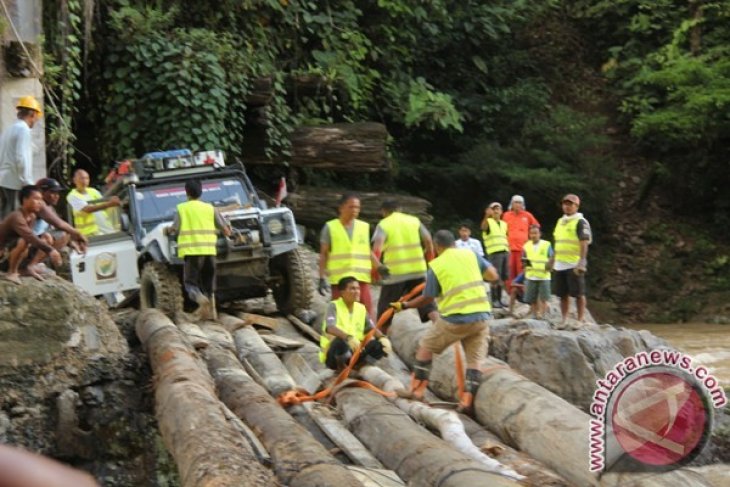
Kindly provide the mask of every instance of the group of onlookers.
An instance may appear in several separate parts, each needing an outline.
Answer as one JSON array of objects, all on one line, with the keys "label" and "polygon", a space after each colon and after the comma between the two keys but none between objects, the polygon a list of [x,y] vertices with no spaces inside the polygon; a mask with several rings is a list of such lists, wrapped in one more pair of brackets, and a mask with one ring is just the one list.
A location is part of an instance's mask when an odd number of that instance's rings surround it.
[{"label": "group of onlookers", "polygon": [[503,290],[509,291],[511,313],[516,296],[521,295],[524,302],[530,304],[534,315],[539,318],[545,314],[547,303],[552,291],[561,298],[561,309],[564,320],[567,315],[570,297],[576,298],[577,317],[579,322],[585,319],[585,277],[588,249],[592,236],[589,223],[578,210],[581,204],[578,195],[568,194],[561,200],[563,215],[556,224],[553,233],[555,248],[548,240],[543,240],[540,223],[525,207],[525,199],[520,195],[514,195],[505,214],[499,201],[486,206],[480,227],[482,234],[482,241],[472,238],[470,226],[463,224],[459,227],[459,239],[456,243],[457,247],[470,249],[481,256],[485,255],[496,268],[499,278],[491,286],[491,298],[493,307],[504,307],[502,300]]}]

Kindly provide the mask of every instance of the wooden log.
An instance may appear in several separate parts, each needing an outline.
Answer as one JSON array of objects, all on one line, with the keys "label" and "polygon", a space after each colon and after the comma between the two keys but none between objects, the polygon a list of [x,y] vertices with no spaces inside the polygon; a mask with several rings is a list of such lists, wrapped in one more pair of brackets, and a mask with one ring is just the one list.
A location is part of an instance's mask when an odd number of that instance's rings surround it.
[{"label": "wooden log", "polygon": [[273,96],[273,79],[270,75],[264,77],[256,78],[252,80],[250,88],[245,98],[245,102],[248,108],[253,108],[262,107],[268,105]]},{"label": "wooden log", "polygon": [[[296,193],[290,193],[286,201],[287,205],[291,208],[298,223],[318,229],[328,220],[336,217],[339,200],[344,193],[351,192],[343,189],[319,188],[300,186]],[[359,218],[375,225],[382,217],[380,213],[380,205],[386,199],[395,200],[404,212],[417,216],[425,225],[429,225],[434,219],[428,212],[431,205],[429,201],[417,197],[390,193],[370,192],[356,192],[361,199],[361,211]]]},{"label": "wooden log", "polygon": [[[272,397],[246,373],[234,354],[226,347],[221,347],[216,343],[206,348],[203,354],[221,399],[234,413],[257,432],[262,442],[270,453],[276,475],[284,484],[294,487],[314,487],[329,485],[360,487],[362,484],[317,441],[284,410],[280,407]],[[203,326],[213,341],[232,343],[232,338],[222,328],[214,326]]]},{"label": "wooden log", "polygon": [[[405,412],[415,420],[440,433],[442,439],[447,442],[456,450],[485,466],[488,470],[515,480],[521,480],[525,478],[510,468],[506,467],[496,460],[488,456],[476,447],[465,433],[464,428],[456,412],[442,409],[435,409],[422,402],[397,397],[390,400],[398,407]],[[405,389],[402,383],[390,376],[381,369],[374,366],[366,366],[361,368],[359,372],[362,378],[385,391],[391,392],[404,391]]]},{"label": "wooden log", "polygon": [[[476,446],[489,455],[496,458],[503,464],[525,476],[527,485],[562,487],[568,487],[569,483],[541,463],[522,452],[518,451],[506,444],[493,433],[487,430],[481,425],[466,415],[460,414],[459,418],[463,424],[465,432]],[[381,361],[378,365],[404,386],[410,384],[410,372],[398,355],[394,354],[385,362]],[[437,402],[439,398],[430,391],[426,391],[425,399],[430,403]]]},{"label": "wooden log", "polygon": [[459,416],[464,426],[465,432],[477,447],[495,457],[502,463],[509,466],[527,478],[525,484],[544,487],[570,487],[569,483],[543,464],[535,460],[524,453],[514,449],[504,443],[493,433],[489,431],[470,417],[460,414]]},{"label": "wooden log", "polygon": [[[606,486],[633,485],[645,487],[667,485],[707,486],[706,482],[697,476],[677,471],[658,474],[624,474],[606,473],[599,480],[596,474],[589,471],[589,446],[590,416],[546,389],[520,375],[499,360],[487,358],[484,368],[484,378],[474,399],[475,416],[478,422],[497,434],[503,441],[514,446],[543,463],[574,484],[584,486]],[[398,313],[389,331],[394,349],[407,364],[412,365],[419,340],[429,325],[420,323],[415,313]],[[453,347],[449,347],[444,353],[436,357],[433,363],[429,387],[441,397],[453,400],[457,399]]]},{"label": "wooden log", "polygon": [[268,346],[274,349],[285,350],[294,350],[300,348],[304,346],[304,342],[298,340],[294,340],[283,337],[277,335],[269,334],[264,334],[263,335],[261,331],[257,331],[259,335]]},{"label": "wooden log", "polygon": [[[241,320],[230,315],[220,314],[219,320],[227,330],[235,330],[233,335],[237,356],[249,373],[257,378],[257,382],[264,386],[272,396],[278,397],[281,393],[295,389],[297,385],[278,357],[263,341],[256,331],[248,327],[240,327]],[[325,442],[335,446],[320,429],[313,420],[308,409],[301,405],[294,405],[287,410],[291,415],[321,442]]]},{"label": "wooden log", "polygon": [[[386,151],[388,135],[386,128],[383,124],[371,122],[361,122],[297,127],[290,136],[292,154],[289,163],[292,167],[329,170],[342,172],[373,173],[391,171],[391,162]],[[284,163],[283,159],[270,159],[265,156],[265,132],[254,131],[243,151],[244,161],[247,165],[276,164]]]},{"label": "wooden log", "polygon": [[248,326],[241,327],[242,320],[229,315],[221,314],[219,320],[227,330],[233,330],[233,337],[239,359],[248,363],[261,377],[267,390],[274,396],[293,389],[297,386],[286,369],[276,355],[257,332]]},{"label": "wooden log", "polygon": [[164,443],[176,461],[182,485],[186,487],[263,486],[280,485],[273,475],[256,460],[256,456],[240,433],[232,427],[223,414],[219,400],[215,396],[213,381],[208,373],[199,367],[196,353],[180,330],[162,312],[152,309],[141,312],[136,323],[137,335],[148,353],[152,369],[155,375],[155,388],[156,414]]},{"label": "wooden log", "polygon": [[308,325],[290,313],[287,317],[290,322],[302,333],[313,341],[318,345],[321,337],[321,336],[312,326]]},{"label": "wooden log", "polygon": [[345,454],[350,459],[356,464],[364,467],[380,469],[384,467],[347,428],[324,406],[312,403],[306,403],[304,406],[308,409],[314,421],[322,430]]},{"label": "wooden log", "polygon": [[417,424],[406,414],[380,395],[364,389],[352,388],[342,390],[336,394],[337,406],[348,426],[378,459],[387,467],[392,469],[410,485],[425,486],[457,487],[482,485],[495,486],[514,486],[519,484],[512,480],[489,471],[480,463],[455,450],[451,445],[436,437]]}]

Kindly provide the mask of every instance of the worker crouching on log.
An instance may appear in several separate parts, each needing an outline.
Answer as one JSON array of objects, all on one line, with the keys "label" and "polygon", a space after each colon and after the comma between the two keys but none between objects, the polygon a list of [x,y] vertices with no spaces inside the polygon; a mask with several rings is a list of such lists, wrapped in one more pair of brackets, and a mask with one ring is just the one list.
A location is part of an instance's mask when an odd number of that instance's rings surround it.
[{"label": "worker crouching on log", "polygon": [[[359,302],[360,298],[360,285],[357,279],[351,275],[339,280],[337,287],[339,291],[340,297],[330,302],[328,306],[322,326],[323,333],[320,342],[320,359],[329,369],[340,370],[347,366],[353,354],[359,347],[365,336],[374,326],[365,306]],[[377,360],[392,352],[392,347],[388,338],[384,337],[379,330],[375,334],[378,339],[369,341],[362,350],[358,363]]]},{"label": "worker crouching on log", "polygon": [[449,230],[440,230],[433,235],[437,257],[429,263],[423,294],[409,301],[390,303],[396,312],[404,309],[424,306],[436,299],[441,317],[436,320],[419,342],[410,391],[415,399],[422,399],[428,384],[433,354],[440,353],[457,341],[461,342],[465,352],[467,365],[465,390],[460,400],[460,410],[471,410],[473,399],[481,381],[481,365],[487,354],[489,329],[488,322],[491,318],[491,306],[482,280],[493,282],[499,278],[495,269],[488,261],[478,256],[472,250],[455,248],[455,237]]}]

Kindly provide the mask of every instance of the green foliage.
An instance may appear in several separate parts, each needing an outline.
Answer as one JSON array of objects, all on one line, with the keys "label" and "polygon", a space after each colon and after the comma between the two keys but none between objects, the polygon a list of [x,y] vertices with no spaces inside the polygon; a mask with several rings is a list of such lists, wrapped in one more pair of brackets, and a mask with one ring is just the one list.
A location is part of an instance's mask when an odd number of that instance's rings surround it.
[{"label": "green foliage", "polygon": [[406,127],[422,126],[430,130],[439,129],[454,129],[462,133],[461,115],[455,107],[451,95],[432,91],[432,87],[421,77],[411,83],[411,90],[408,96],[408,108],[404,118]]},{"label": "green foliage", "polygon": [[59,6],[57,2],[46,0],[43,4],[45,24],[50,25],[44,38],[44,69],[43,82],[51,98],[46,105],[45,119],[48,131],[47,148],[50,160],[49,171],[61,179],[67,178],[70,173],[75,152],[74,144],[76,136],[73,130],[73,118],[77,111],[82,89],[82,36],[81,32],[82,14],[82,5],[80,0],[69,0]]},{"label": "green foliage", "polygon": [[443,195],[455,195],[449,199],[454,206],[436,208],[436,212],[455,213],[477,219],[489,201],[509,201],[510,196],[516,192],[523,194],[531,204],[530,209],[540,218],[551,218],[557,215],[559,198],[568,191],[583,194],[587,201],[584,207],[598,228],[605,219],[605,207],[609,194],[609,183],[614,176],[606,156],[608,140],[598,133],[605,120],[582,114],[565,106],[558,106],[525,124],[521,136],[504,145],[485,138],[474,140],[469,149],[453,159],[440,158],[414,168],[409,167],[403,170],[402,178],[416,182],[419,187],[433,189],[421,192],[435,201],[444,202]]},{"label": "green foliage", "polygon": [[127,6],[111,14],[110,25],[114,38],[109,51],[108,62],[102,73],[107,89],[103,96],[104,102],[101,122],[104,143],[103,152],[107,158],[122,158],[148,150],[175,147],[188,147],[194,150],[221,148],[235,154],[237,146],[242,142],[245,123],[245,97],[248,91],[247,51],[228,34],[217,34],[205,29],[180,29],[172,27],[175,10],[162,13],[150,8],[141,11]]}]

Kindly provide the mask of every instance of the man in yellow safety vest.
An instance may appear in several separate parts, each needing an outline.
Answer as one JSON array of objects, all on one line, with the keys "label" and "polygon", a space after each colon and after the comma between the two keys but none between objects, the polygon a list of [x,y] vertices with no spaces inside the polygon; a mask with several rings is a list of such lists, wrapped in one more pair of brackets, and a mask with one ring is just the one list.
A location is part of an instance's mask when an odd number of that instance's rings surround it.
[{"label": "man in yellow safety vest", "polygon": [[564,325],[568,314],[570,296],[576,298],[577,320],[582,323],[585,317],[586,301],[585,275],[587,268],[587,261],[588,247],[592,240],[592,233],[589,223],[578,210],[580,206],[580,198],[574,194],[568,194],[562,200],[562,206],[564,214],[557,222],[554,230],[555,258],[553,281],[554,293],[560,297],[561,303],[561,311]]},{"label": "man in yellow safety vest", "polygon": [[[377,308],[377,316],[380,317],[388,308],[390,302],[396,301],[424,281],[427,268],[426,256],[433,257],[433,243],[430,233],[417,217],[400,212],[397,203],[393,200],[385,200],[381,206],[383,218],[377,225],[373,236],[372,243],[374,257],[381,262],[377,268],[382,280],[382,286]],[[438,317],[435,304],[430,302],[418,310],[422,322],[429,320],[435,321]],[[391,319],[381,326],[382,331],[387,331]]]},{"label": "man in yellow safety vest", "polygon": [[502,308],[504,305],[501,300],[502,290],[504,284],[509,278],[509,255],[508,226],[506,222],[502,220],[502,206],[499,202],[494,202],[489,205],[485,211],[485,217],[481,224],[482,234],[484,245],[489,262],[494,266],[499,277],[499,280],[491,284],[491,293],[492,303],[495,308]]},{"label": "man in yellow safety vest", "polygon": [[107,201],[97,202],[103,198],[102,194],[94,188],[89,186],[90,182],[90,175],[84,169],[77,169],[74,173],[73,180],[75,188],[67,194],[66,199],[72,210],[73,222],[75,228],[86,237],[113,232],[112,225],[105,211],[109,208],[121,206],[121,202],[118,196],[111,196]]},{"label": "man in yellow safety vest", "polygon": [[463,345],[467,363],[465,393],[460,399],[460,408],[469,410],[481,381],[481,365],[487,354],[489,330],[488,322],[491,318],[491,307],[483,281],[495,281],[499,278],[493,265],[470,250],[455,248],[455,237],[449,230],[439,230],[434,236],[437,258],[430,262],[426,277],[426,285],[423,294],[409,301],[390,303],[396,312],[408,308],[419,307],[436,299],[441,315],[421,339],[416,353],[414,371],[412,375],[411,392],[415,398],[421,399],[427,388],[433,353],[438,354],[457,341]]},{"label": "man in yellow safety vest", "polygon": [[[340,297],[329,303],[322,325],[322,335],[320,341],[320,361],[330,369],[339,370],[347,366],[353,354],[359,347],[366,334],[373,328],[373,323],[367,313],[365,306],[359,302],[360,298],[360,284],[354,276],[347,276],[339,280],[337,286],[340,292]],[[358,364],[364,361],[374,361],[393,351],[390,342],[380,331],[376,331],[375,335],[378,339],[369,341],[364,347],[358,360]]]},{"label": "man in yellow safety vest", "polygon": [[346,194],[340,199],[338,209],[339,217],[327,222],[322,229],[320,236],[319,278],[318,292],[323,296],[331,288],[333,300],[339,297],[339,290],[336,286],[340,279],[347,276],[354,276],[360,284],[360,302],[367,308],[368,314],[372,319],[372,300],[370,292],[371,273],[373,263],[370,246],[370,228],[368,223],[357,218],[360,212],[361,205],[359,197],[353,194]]},{"label": "man in yellow safety vest", "polygon": [[230,226],[210,203],[199,201],[202,194],[202,183],[198,180],[188,180],[185,184],[185,190],[188,200],[177,205],[177,212],[172,226],[167,229],[168,234],[178,234],[177,247],[178,257],[184,260],[184,287],[190,298],[199,305],[200,317],[204,319],[215,318],[215,310],[214,299],[216,276],[215,258],[216,254],[217,230],[221,231],[228,238],[232,232]]}]

